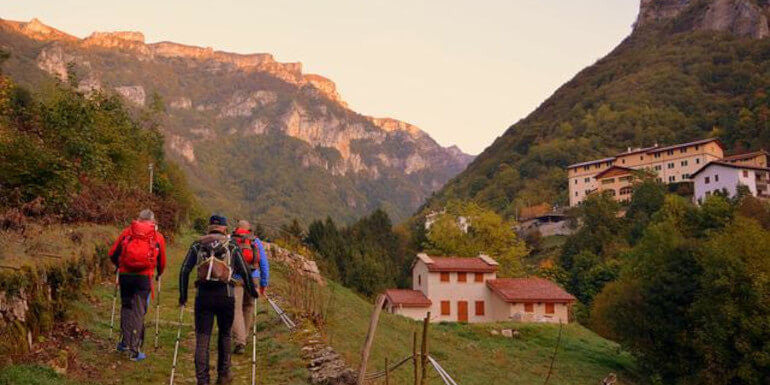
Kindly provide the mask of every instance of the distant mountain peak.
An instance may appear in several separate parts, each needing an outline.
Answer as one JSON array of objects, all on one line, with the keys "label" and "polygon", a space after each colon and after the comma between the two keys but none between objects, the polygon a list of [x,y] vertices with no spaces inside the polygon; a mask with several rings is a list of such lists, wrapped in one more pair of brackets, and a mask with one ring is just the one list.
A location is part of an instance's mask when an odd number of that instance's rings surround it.
[{"label": "distant mountain peak", "polygon": [[770,28],[768,24],[768,16],[770,12],[770,5],[751,0],[641,0],[640,12],[634,28],[640,28],[665,22],[672,21],[676,24],[677,30],[703,30],[728,32],[739,36],[760,39],[770,36]]}]

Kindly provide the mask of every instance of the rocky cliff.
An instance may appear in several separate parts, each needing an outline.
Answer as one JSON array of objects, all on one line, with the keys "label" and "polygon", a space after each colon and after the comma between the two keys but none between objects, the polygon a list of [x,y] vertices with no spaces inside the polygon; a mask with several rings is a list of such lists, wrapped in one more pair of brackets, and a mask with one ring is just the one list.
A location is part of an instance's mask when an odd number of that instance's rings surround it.
[{"label": "rocky cliff", "polygon": [[684,20],[679,20],[681,27],[697,30],[724,31],[740,36],[749,37],[760,39],[770,35],[770,30],[768,26],[768,14],[770,14],[770,5],[763,1],[751,0],[642,0],[636,27],[642,27],[666,21],[672,21],[683,15],[689,16]]},{"label": "rocky cliff", "polygon": [[[303,73],[301,63],[282,63],[268,53],[240,54],[169,42],[147,43],[141,31],[97,32],[80,39],[45,25],[39,21],[19,22],[0,20],[0,46],[11,51],[12,57],[6,65],[8,73],[23,82],[40,83],[40,76],[32,72],[39,71],[63,80],[74,74],[82,92],[114,92],[138,108],[149,106],[153,100],[164,100],[168,115],[164,118],[166,142],[171,154],[180,160],[206,203],[217,208],[248,210],[255,216],[271,212],[270,216],[279,219],[292,216],[324,216],[330,214],[338,219],[352,219],[376,207],[385,206],[397,219],[405,216],[473,159],[455,147],[444,148],[416,126],[390,118],[367,117],[349,109],[333,81],[320,75]],[[218,191],[219,178],[231,179],[239,188],[235,194]],[[278,181],[257,183],[258,174],[277,172]],[[248,165],[244,172],[234,174],[228,170],[232,161]],[[257,209],[252,202],[267,197],[269,203]],[[260,150],[248,151],[249,146]]]}]

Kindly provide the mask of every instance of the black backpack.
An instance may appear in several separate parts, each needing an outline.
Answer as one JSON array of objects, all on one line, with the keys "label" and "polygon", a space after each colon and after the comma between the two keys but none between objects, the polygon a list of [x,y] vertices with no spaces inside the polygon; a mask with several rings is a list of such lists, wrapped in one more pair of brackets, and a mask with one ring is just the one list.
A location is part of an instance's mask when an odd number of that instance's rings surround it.
[{"label": "black backpack", "polygon": [[232,252],[230,246],[230,237],[222,234],[215,233],[206,235],[200,238],[196,264],[197,276],[198,282],[218,282],[229,283],[232,279]]}]

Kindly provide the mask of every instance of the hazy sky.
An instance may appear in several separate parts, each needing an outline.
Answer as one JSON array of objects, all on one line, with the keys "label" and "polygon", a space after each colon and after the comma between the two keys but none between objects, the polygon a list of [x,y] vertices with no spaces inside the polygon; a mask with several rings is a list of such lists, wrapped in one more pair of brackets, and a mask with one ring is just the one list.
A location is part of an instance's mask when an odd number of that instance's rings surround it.
[{"label": "hazy sky", "polygon": [[82,38],[93,31],[136,30],[143,31],[148,42],[166,40],[242,53],[266,52],[285,62],[302,61],[305,73],[318,73],[335,81],[342,96],[356,112],[379,117],[392,117],[418,125],[444,145],[456,144],[467,152],[478,154],[511,124],[524,117],[581,69],[605,55],[629,34],[638,10],[639,0],[456,0],[428,1],[410,0],[310,0],[306,1],[226,0],[142,0],[120,1],[90,0],[3,0],[0,6],[0,19],[27,20],[37,16],[43,22]]}]

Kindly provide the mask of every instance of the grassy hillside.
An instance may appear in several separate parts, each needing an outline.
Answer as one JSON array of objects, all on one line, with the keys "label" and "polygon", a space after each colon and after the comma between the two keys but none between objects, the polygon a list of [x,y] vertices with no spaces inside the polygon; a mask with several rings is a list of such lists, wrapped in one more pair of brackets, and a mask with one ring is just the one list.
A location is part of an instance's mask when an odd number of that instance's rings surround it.
[{"label": "grassy hillside", "polygon": [[572,163],[612,155],[629,147],[671,144],[708,137],[720,137],[731,152],[770,147],[770,96],[770,39],[753,40],[719,32],[693,32],[690,25],[704,7],[693,7],[676,18],[636,30],[606,57],[582,71],[561,87],[526,118],[514,124],[476,159],[466,170],[447,184],[429,203],[435,207],[452,198],[474,199],[508,215],[514,214],[517,208],[542,202],[567,204],[565,166]]},{"label": "grassy hillside", "polygon": [[[146,347],[150,359],[138,364],[129,362],[114,352],[114,341],[108,340],[112,285],[106,283],[75,303],[69,314],[90,332],[84,337],[58,345],[48,354],[71,361],[67,375],[61,376],[42,366],[56,364],[58,360],[8,366],[0,370],[0,384],[47,384],[58,385],[97,384],[162,383],[168,380],[175,336],[175,323],[178,316],[177,297],[179,264],[191,235],[186,235],[170,249],[170,268],[164,277],[161,295],[161,319],[160,350],[153,350],[153,330],[149,327]],[[433,325],[430,334],[431,353],[458,382],[465,385],[498,383],[515,384],[531,384],[544,380],[558,334],[558,326],[516,324],[493,325]],[[614,343],[603,339],[577,324],[566,326],[550,384],[579,384],[596,382],[611,372],[618,373],[622,384],[635,384],[635,361]],[[300,357],[300,335],[289,334],[272,311],[268,312],[265,302],[259,301],[258,343],[260,384],[305,384],[307,377],[305,363]],[[371,303],[338,284],[330,282],[324,290],[330,303],[325,330],[325,339],[353,365],[357,366],[372,307]],[[420,327],[419,323],[397,316],[383,313],[375,342],[370,365],[372,371],[382,368],[385,356],[394,362],[410,354],[412,333]],[[192,352],[193,334],[191,309],[186,309],[177,384],[193,384]],[[272,270],[272,288],[277,294],[286,296],[288,289],[287,270],[276,262]],[[246,383],[250,374],[250,356],[234,356],[234,369],[238,383]],[[521,331],[521,339],[509,339],[490,334],[491,329],[512,328]],[[406,383],[413,377],[409,365],[394,374],[395,383]],[[150,326],[155,311],[153,305],[146,317]],[[430,384],[440,384],[437,376],[432,370]],[[302,329],[313,327],[305,324]]]},{"label": "grassy hillside", "polygon": [[[559,325],[503,323],[470,325],[450,324],[438,324],[430,326],[430,353],[459,384],[467,385],[510,384],[532,384],[542,382],[546,376],[558,335]],[[566,385],[597,383],[611,372],[618,374],[621,384],[636,384],[635,362],[629,353],[622,351],[618,345],[599,336],[578,324],[571,324],[565,327],[550,383]],[[325,331],[326,340],[356,368],[360,361],[360,351],[366,334],[373,305],[348,289],[330,281],[322,296],[330,304]],[[412,333],[420,329],[422,324],[403,317],[383,313],[378,327],[368,371],[383,370],[386,356],[392,364],[411,354]],[[410,363],[393,374],[395,384],[407,384],[413,377]],[[505,328],[520,330],[520,339],[511,339],[491,334],[492,330],[499,330]],[[273,276],[273,281],[279,290],[287,290],[285,276],[279,273]],[[442,384],[437,374],[431,369],[429,384]]]}]

